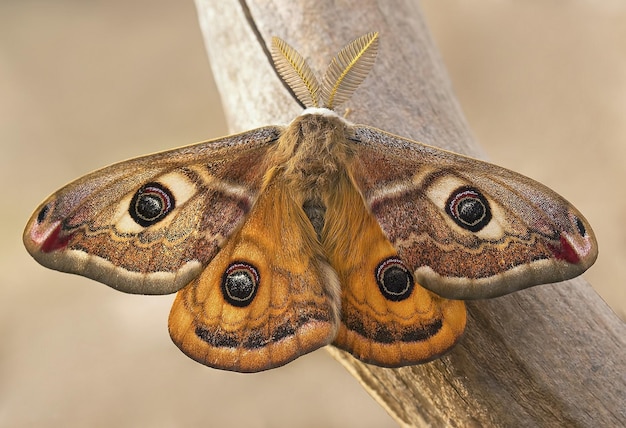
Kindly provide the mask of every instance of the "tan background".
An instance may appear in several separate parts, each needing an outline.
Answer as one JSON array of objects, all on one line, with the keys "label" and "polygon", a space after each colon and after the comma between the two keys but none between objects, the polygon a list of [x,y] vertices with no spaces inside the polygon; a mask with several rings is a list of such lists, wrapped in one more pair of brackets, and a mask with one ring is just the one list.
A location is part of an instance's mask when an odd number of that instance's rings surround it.
[{"label": "tan background", "polygon": [[[86,279],[46,270],[31,260],[21,245],[21,231],[30,213],[45,196],[67,182],[98,167],[130,157],[224,135],[226,128],[212,81],[191,0],[72,1],[1,0],[0,7],[0,177],[3,187],[0,259],[0,426],[273,426],[394,426],[393,422],[339,365],[321,350],[283,368],[258,375],[241,375],[205,368],[184,357],[168,339],[166,321],[172,296],[152,297],[124,295]],[[626,249],[624,185],[626,173],[626,4],[619,0],[596,2],[474,2],[429,0],[424,3],[425,13],[473,132],[493,161],[544,182],[571,200],[590,220],[600,240],[600,260],[585,276],[619,315],[626,317]]]}]

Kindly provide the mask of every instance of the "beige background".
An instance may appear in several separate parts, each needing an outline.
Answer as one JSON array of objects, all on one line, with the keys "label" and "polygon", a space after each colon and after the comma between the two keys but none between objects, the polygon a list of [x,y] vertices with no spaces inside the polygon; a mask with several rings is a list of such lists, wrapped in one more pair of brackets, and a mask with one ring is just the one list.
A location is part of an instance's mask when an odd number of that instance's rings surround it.
[{"label": "beige background", "polygon": [[[125,295],[83,278],[46,270],[31,260],[21,245],[21,231],[32,210],[45,196],[72,179],[114,161],[223,135],[227,132],[213,84],[191,0],[72,1],[1,0],[0,7],[0,178],[3,185],[0,267],[0,426],[273,426],[394,426],[393,422],[339,365],[321,350],[280,369],[256,375],[242,375],[208,369],[184,357],[168,339],[166,323],[172,296],[152,297]],[[619,0],[596,2],[474,2],[429,0],[424,3],[425,13],[473,132],[493,161],[544,182],[572,201],[592,222],[600,243],[600,259],[585,276],[619,315],[626,317],[626,248],[624,186],[626,173],[626,4]]]}]

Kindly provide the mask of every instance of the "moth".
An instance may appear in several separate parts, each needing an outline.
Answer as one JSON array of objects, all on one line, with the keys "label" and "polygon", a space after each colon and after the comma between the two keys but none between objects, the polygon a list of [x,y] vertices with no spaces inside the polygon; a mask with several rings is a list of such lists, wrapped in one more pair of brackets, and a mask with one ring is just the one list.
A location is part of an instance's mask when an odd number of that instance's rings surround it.
[{"label": "moth", "polygon": [[48,197],[35,211],[23,234],[24,246],[39,263],[52,269],[83,275],[127,293],[158,294],[178,292],[169,317],[169,332],[175,344],[189,357],[211,367],[242,372],[255,372],[281,366],[301,355],[331,343],[365,362],[390,367],[422,363],[441,356],[458,341],[467,323],[464,300],[495,297],[538,284],[565,280],[579,275],[595,262],[598,247],[589,223],[569,202],[539,183],[498,166],[409,140],[368,126],[352,124],[332,110],[349,99],[375,63],[379,33],[369,33],[351,42],[333,58],[320,84],[301,55],[281,39],[274,38],[272,56],[277,72],[307,109],[287,126],[268,126],[215,140],[121,162],[79,178]]}]

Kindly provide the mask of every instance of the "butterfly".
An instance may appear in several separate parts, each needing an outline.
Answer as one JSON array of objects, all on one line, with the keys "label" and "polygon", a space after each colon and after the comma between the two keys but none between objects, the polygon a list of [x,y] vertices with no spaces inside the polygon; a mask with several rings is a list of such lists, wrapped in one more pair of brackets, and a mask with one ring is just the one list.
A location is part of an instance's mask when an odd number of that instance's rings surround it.
[{"label": "butterfly", "polygon": [[121,162],[79,178],[48,197],[34,212],[23,234],[24,246],[39,263],[52,269],[83,275],[128,293],[159,294],[178,292],[169,317],[169,332],[175,344],[189,357],[211,367],[242,372],[255,372],[280,366],[329,343],[365,362],[387,367],[424,363],[444,354],[460,339],[466,324],[465,299],[492,298],[541,283],[555,282],[575,277],[592,265],[597,256],[597,244],[592,229],[581,213],[559,195],[535,181],[498,166],[409,140],[368,126],[352,124],[332,110],[348,100],[374,65],[379,39],[377,32],[353,40],[333,58],[320,84],[300,53],[280,39],[274,37],[272,57],[279,75],[306,109],[287,126],[268,126],[214,140]]}]

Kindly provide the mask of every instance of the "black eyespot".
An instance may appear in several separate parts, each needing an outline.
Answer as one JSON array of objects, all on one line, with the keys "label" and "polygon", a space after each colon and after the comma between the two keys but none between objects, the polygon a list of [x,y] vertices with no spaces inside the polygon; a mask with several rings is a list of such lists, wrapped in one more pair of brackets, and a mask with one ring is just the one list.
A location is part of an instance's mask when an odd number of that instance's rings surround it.
[{"label": "black eyespot", "polygon": [[175,201],[171,192],[165,187],[158,183],[148,183],[139,189],[132,198],[129,208],[129,213],[135,222],[144,227],[152,225],[160,221],[167,216],[167,214],[173,210],[175,206]]},{"label": "black eyespot", "polygon": [[386,299],[393,301],[401,301],[409,297],[413,291],[414,285],[413,276],[400,259],[392,257],[382,261],[376,268],[376,280],[381,292]]},{"label": "black eyespot", "polygon": [[224,273],[221,285],[223,295],[227,302],[236,307],[244,307],[250,304],[255,297],[260,279],[259,273],[255,267],[245,262],[232,262]]},{"label": "black eyespot", "polygon": [[484,228],[490,221],[492,216],[489,204],[487,200],[479,191],[474,188],[465,186],[459,188],[453,192],[446,203],[445,210],[457,224],[463,228],[473,232],[477,232]]},{"label": "black eyespot", "polygon": [[36,220],[38,224],[41,224],[46,218],[48,214],[50,209],[49,204],[46,204],[46,205],[42,207],[37,216],[37,218]]},{"label": "black eyespot", "polygon": [[585,227],[584,224],[581,219],[575,216],[574,217],[575,223],[579,233],[583,237],[587,235],[587,232]]}]

